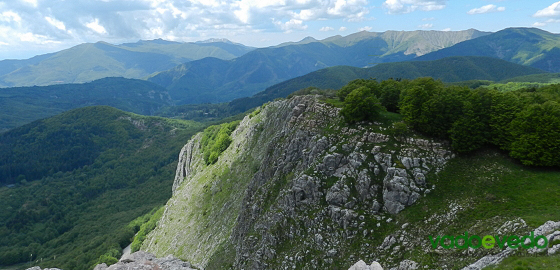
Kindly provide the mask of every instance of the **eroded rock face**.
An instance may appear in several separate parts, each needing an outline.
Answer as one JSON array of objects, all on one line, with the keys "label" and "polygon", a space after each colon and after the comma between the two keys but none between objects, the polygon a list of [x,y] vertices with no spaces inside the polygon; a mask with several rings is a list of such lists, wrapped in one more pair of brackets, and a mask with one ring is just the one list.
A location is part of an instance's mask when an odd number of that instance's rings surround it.
[{"label": "eroded rock face", "polygon": [[108,266],[105,264],[100,264],[95,267],[94,270],[196,270],[196,268],[192,268],[191,264],[178,259],[170,255],[164,258],[157,258],[152,254],[141,251],[139,251],[123,257],[118,263]]},{"label": "eroded rock face", "polygon": [[[389,252],[368,245],[375,232],[391,221],[391,217],[416,202],[432,188],[428,175],[438,172],[453,155],[446,143],[414,138],[394,138],[386,134],[387,128],[378,123],[365,123],[352,128],[344,124],[338,108],[319,102],[315,96],[297,96],[291,99],[271,102],[254,117],[246,117],[232,135],[232,144],[222,155],[216,164],[208,167],[201,163],[200,135],[193,137],[181,152],[171,199],[158,226],[145,242],[144,248],[160,256],[181,250],[180,256],[205,266],[221,245],[227,245],[236,258],[232,260],[234,269],[291,269],[304,264],[308,269],[328,268],[335,259],[346,258],[349,265],[356,261],[349,255],[367,254],[364,259],[373,261],[376,252]],[[236,191],[228,199],[203,211],[203,202],[219,200],[224,197],[221,186],[230,181],[236,183],[227,189]],[[363,242],[363,247],[357,250],[348,248],[355,241]],[[248,164],[251,160],[253,171],[248,172]],[[317,254],[314,258],[308,254],[312,249]],[[199,193],[212,194],[205,197]]]}]

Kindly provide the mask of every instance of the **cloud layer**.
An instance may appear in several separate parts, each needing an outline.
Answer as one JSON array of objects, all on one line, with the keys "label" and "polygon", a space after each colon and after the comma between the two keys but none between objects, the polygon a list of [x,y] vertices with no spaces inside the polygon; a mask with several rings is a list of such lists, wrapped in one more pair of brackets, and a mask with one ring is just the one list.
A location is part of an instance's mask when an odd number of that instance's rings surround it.
[{"label": "cloud layer", "polygon": [[154,0],[13,0],[9,2],[0,2],[0,42],[12,44],[31,41],[41,44],[73,40],[80,42],[103,40],[110,41],[162,38],[172,40],[182,40],[186,37],[198,39],[208,36],[234,36],[240,34],[267,32],[288,32],[308,29],[308,22],[323,20],[339,19],[351,22],[366,20],[369,13],[368,0]]},{"label": "cloud layer", "polygon": [[495,12],[501,12],[505,11],[506,8],[504,7],[497,7],[496,5],[490,4],[488,5],[486,5],[479,8],[475,8],[468,11],[467,14],[472,14],[470,15],[477,14],[481,14]]},{"label": "cloud layer", "polygon": [[440,10],[446,8],[447,0],[403,0],[387,0],[383,3],[383,7],[387,9],[389,14],[408,13],[418,10],[427,11]]},{"label": "cloud layer", "polygon": [[536,12],[533,16],[536,17],[556,17],[560,16],[560,1],[558,2],[556,2],[549,6],[543,9]]}]

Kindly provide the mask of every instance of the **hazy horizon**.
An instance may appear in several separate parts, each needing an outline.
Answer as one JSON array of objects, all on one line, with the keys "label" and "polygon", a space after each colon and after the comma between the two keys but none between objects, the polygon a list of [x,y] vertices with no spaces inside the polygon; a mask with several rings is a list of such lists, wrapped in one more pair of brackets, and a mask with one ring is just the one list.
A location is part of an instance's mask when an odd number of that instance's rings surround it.
[{"label": "hazy horizon", "polygon": [[494,32],[511,27],[536,27],[552,33],[560,33],[560,2],[548,1],[538,4],[526,1],[504,0],[451,1],[447,0],[388,0],[384,1],[348,0],[321,1],[317,0],[239,0],[208,1],[192,0],[187,1],[167,0],[93,1],[17,0],[10,2],[0,2],[0,59],[25,59],[38,55],[55,52],[81,44],[102,41],[113,44],[132,43],[142,40],[160,39],[182,42],[193,42],[216,38],[223,38],[252,47],[266,47],[288,42],[295,42],[309,36],[319,40],[336,35],[347,35],[364,30],[372,32],[425,30],[456,31],[471,29],[488,32]]}]

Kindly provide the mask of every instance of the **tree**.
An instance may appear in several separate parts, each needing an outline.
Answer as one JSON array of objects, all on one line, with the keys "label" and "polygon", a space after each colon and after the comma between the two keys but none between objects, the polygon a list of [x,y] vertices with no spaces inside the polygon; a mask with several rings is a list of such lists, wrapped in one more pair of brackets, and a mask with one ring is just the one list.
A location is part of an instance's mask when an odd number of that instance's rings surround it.
[{"label": "tree", "polygon": [[482,121],[480,116],[475,111],[474,107],[470,101],[465,102],[463,110],[464,114],[461,118],[454,122],[449,133],[452,140],[452,145],[453,149],[459,152],[469,152],[477,149],[484,145],[487,142],[486,137],[489,128],[487,124]]},{"label": "tree", "polygon": [[489,123],[491,129],[490,142],[504,150],[509,148],[513,139],[510,129],[511,122],[515,119],[517,114],[522,110],[522,103],[516,93],[511,92],[501,93],[495,90],[491,90],[492,100]]},{"label": "tree", "polygon": [[345,101],[346,97],[354,90],[361,87],[367,87],[373,94],[378,95],[379,89],[379,85],[376,80],[357,79],[350,82],[337,91],[337,96],[341,101]]},{"label": "tree", "polygon": [[372,120],[379,115],[380,111],[384,109],[383,108],[380,103],[378,99],[374,96],[372,92],[368,87],[363,86],[356,89],[349,93],[345,99],[343,108],[340,113],[341,113],[347,122],[352,123],[368,120]]},{"label": "tree", "polygon": [[549,101],[542,104],[534,104],[529,106],[520,112],[515,120],[511,121],[511,131],[513,139],[510,149],[510,155],[514,158],[519,159],[524,165],[545,166],[560,166],[560,132],[560,104],[554,101]]},{"label": "tree", "polygon": [[401,91],[404,84],[403,82],[399,82],[392,79],[388,80],[380,82],[380,92],[379,99],[381,103],[388,111],[397,113],[399,109],[397,104],[399,104]]}]

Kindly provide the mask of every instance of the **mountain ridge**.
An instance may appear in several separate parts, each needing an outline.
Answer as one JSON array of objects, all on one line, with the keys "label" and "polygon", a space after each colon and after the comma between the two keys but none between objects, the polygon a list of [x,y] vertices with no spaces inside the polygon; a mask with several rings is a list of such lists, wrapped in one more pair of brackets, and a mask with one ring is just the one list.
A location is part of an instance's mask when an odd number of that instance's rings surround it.
[{"label": "mountain ridge", "polygon": [[530,66],[542,69],[551,72],[560,72],[560,63],[557,59],[560,52],[560,34],[555,34],[536,28],[507,28],[497,32],[474,39],[462,42],[450,47],[421,56],[415,59],[419,61],[426,60],[434,60],[450,56],[469,56],[473,55],[494,57],[516,63]]},{"label": "mountain ridge", "polygon": [[254,49],[246,46],[219,42],[199,44],[193,43],[183,43],[160,40],[140,41],[134,43],[127,43],[116,45],[101,41],[94,43],[85,43],[57,52],[38,56],[25,60],[6,60],[0,61],[0,87],[17,86],[49,85],[62,82],[67,83],[83,83],[106,77],[114,77],[118,76],[139,79],[159,71],[164,71],[182,63],[210,56],[226,59],[232,59]]},{"label": "mountain ridge", "polygon": [[403,61],[413,59],[417,55],[466,40],[488,34],[475,30],[451,32],[421,31],[372,33],[364,31],[343,37],[330,38],[320,41],[305,39],[299,42],[285,44],[277,46],[257,49],[232,60],[218,60],[207,58],[183,64],[150,77],[148,80],[159,84],[167,88],[174,99],[179,100],[178,104],[209,103],[225,102],[237,98],[254,94],[274,84],[324,68],[340,65],[347,65],[359,67],[373,66],[376,62],[388,62]]},{"label": "mountain ridge", "polygon": [[[419,77],[432,77],[448,82],[454,82],[472,80],[486,80],[499,81],[513,77],[532,74],[546,74],[544,70],[524,66],[495,58],[466,56],[467,57],[451,57],[430,61],[424,61],[385,63],[369,68],[360,68],[345,66],[332,67],[320,70],[276,84],[250,97],[235,99],[228,103],[231,108],[237,108],[233,111],[240,113],[269,101],[279,98],[284,98],[295,91],[309,87],[316,87],[324,89],[338,89],[354,79],[364,79],[375,78],[379,80],[383,80],[391,78],[412,79]],[[447,68],[439,70],[443,65]]]}]

